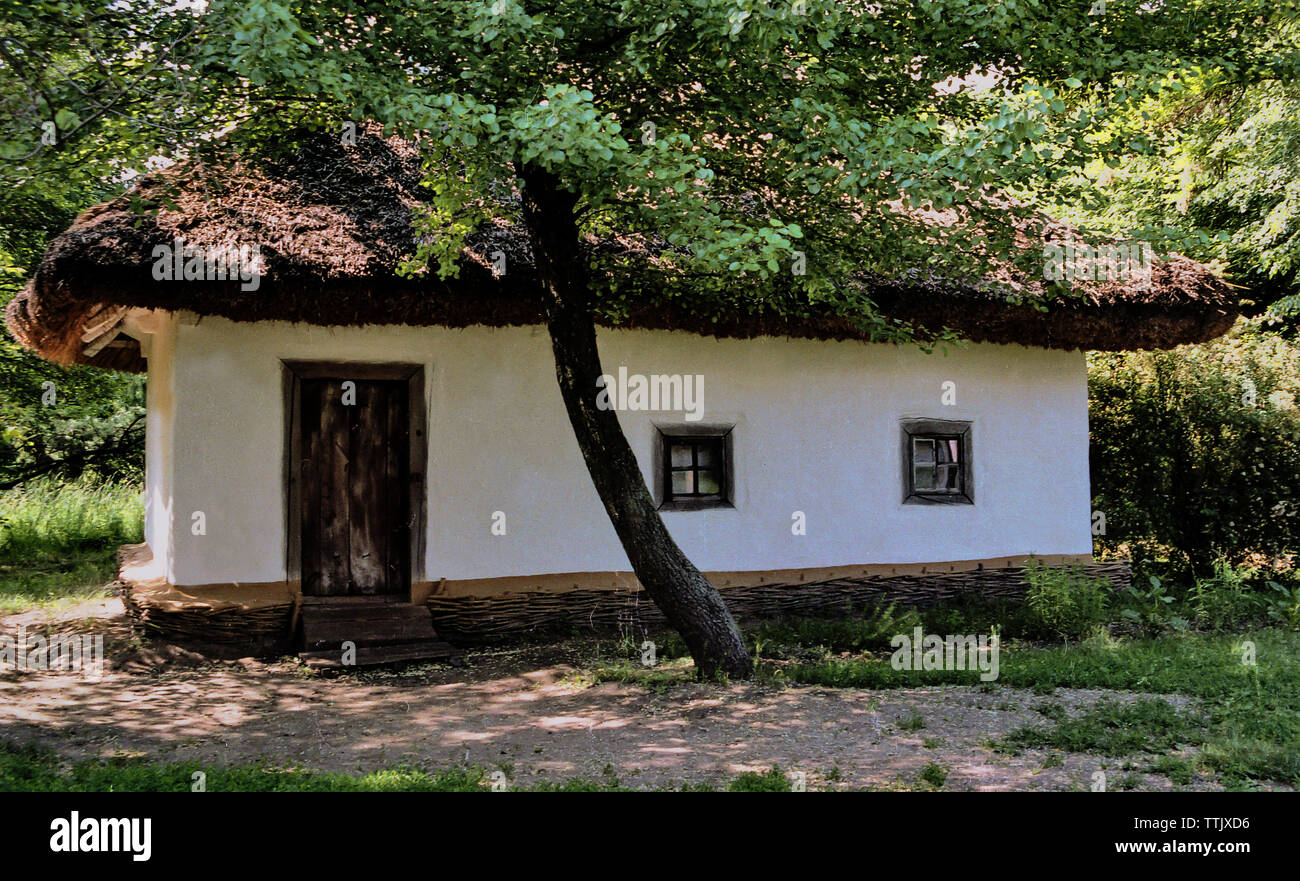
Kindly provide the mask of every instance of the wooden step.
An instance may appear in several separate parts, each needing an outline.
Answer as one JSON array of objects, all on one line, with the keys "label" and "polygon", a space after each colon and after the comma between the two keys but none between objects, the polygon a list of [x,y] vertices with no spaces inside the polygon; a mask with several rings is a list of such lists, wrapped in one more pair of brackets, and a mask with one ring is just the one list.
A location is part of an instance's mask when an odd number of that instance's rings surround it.
[{"label": "wooden step", "polygon": [[298,656],[314,669],[342,667],[343,644],[350,641],[356,648],[355,664],[360,667],[423,660],[440,660],[457,656],[458,652],[437,635],[429,609],[425,606],[379,599],[348,597],[339,601],[304,604],[302,611],[302,652]]},{"label": "wooden step", "polygon": [[351,641],[359,645],[403,642],[417,639],[436,638],[431,615],[427,607],[409,604],[361,604],[304,606],[302,612],[303,636],[304,645],[309,648]]},{"label": "wooden step", "polygon": [[[441,660],[453,657],[458,653],[450,645],[437,639],[430,639],[397,644],[369,646],[357,646],[354,666],[365,667],[414,661]],[[343,669],[342,650],[337,648],[302,652],[298,656],[312,669]]]},{"label": "wooden step", "polygon": [[404,594],[376,594],[378,595],[335,596],[302,596],[302,606],[331,606],[397,604],[410,605],[408,597]]}]

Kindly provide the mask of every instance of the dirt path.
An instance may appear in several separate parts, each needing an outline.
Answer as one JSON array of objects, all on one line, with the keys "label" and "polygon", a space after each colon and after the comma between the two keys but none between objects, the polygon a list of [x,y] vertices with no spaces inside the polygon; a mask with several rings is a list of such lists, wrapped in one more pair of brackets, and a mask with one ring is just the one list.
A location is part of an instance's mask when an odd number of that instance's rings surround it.
[{"label": "dirt path", "polygon": [[[467,763],[502,768],[516,782],[614,776],[627,786],[650,787],[680,782],[722,782],[737,772],[775,767],[806,773],[809,788],[917,787],[919,770],[933,761],[949,771],[945,789],[1089,789],[1093,773],[1105,767],[1110,780],[1122,775],[1119,761],[1066,753],[1053,768],[1040,750],[1012,756],[995,753],[984,743],[1022,725],[1046,722],[1034,707],[1050,702],[1081,709],[1105,692],[1060,690],[1048,697],[1006,688],[943,687],[885,691],[690,684],[659,690],[623,684],[586,685],[571,664],[555,661],[562,649],[540,648],[469,656],[466,667],[425,667],[398,673],[317,678],[291,665],[248,661],[181,668],[169,662],[127,654],[97,681],[70,674],[5,674],[0,677],[0,737],[17,742],[37,741],[70,758],[125,755],[222,765],[254,762],[355,772],[407,764],[434,769]],[[1168,788],[1163,777],[1142,775],[1139,788]],[[898,723],[919,713],[926,727],[910,732]],[[110,610],[104,627],[119,627]]]}]

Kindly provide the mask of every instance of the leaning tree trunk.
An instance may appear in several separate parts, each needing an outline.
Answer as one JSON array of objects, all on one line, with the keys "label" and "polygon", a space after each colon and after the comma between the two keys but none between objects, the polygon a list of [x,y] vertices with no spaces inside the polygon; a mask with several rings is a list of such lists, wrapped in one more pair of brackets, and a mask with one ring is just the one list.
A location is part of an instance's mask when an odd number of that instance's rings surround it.
[{"label": "leaning tree trunk", "polygon": [[711,677],[720,672],[743,679],[752,673],[752,664],[737,625],[717,590],[708,582],[675,543],[663,523],[614,410],[596,407],[597,380],[603,373],[598,351],[584,254],[580,253],[574,195],[562,189],[554,175],[527,165],[520,170],[524,182],[523,209],[537,270],[542,282],[545,314],[554,352],[557,377],[565,406],[593,482],[639,581],[673,627],[680,632],[688,646],[701,676]]}]

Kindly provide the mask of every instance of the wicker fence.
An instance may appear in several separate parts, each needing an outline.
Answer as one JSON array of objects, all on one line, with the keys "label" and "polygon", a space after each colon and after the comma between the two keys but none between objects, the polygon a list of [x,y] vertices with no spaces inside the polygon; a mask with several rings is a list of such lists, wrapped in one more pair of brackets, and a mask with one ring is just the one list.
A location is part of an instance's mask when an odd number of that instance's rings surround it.
[{"label": "wicker fence", "polygon": [[[577,590],[563,593],[543,592],[504,594],[494,597],[430,598],[428,602],[439,635],[461,646],[502,641],[527,635],[564,631],[639,631],[664,624],[662,614],[644,592],[621,590]],[[785,583],[724,589],[722,595],[737,618],[743,621],[802,616],[835,616],[883,603],[926,606],[969,594],[989,598],[1016,598],[1024,595],[1023,569],[1012,567],[927,575],[857,577],[810,583]],[[126,582],[117,583],[128,614],[148,636],[195,648],[212,656],[274,655],[292,649],[295,609],[292,603],[256,607],[162,606],[140,601]],[[1132,578],[1128,561],[1083,564],[1090,573],[1108,578],[1116,588],[1128,586]]]},{"label": "wicker fence", "polygon": [[234,658],[249,656],[273,656],[289,652],[293,646],[294,603],[289,603],[250,608],[237,606],[216,608],[203,604],[182,607],[157,605],[139,601],[134,595],[129,583],[119,581],[115,586],[123,601],[126,613],[145,636],[187,647],[213,657]]},{"label": "wicker fence", "polygon": [[[846,614],[879,603],[926,606],[966,594],[990,598],[1015,598],[1025,595],[1023,569],[1012,567],[915,576],[868,576],[811,583],[787,583],[725,589],[721,593],[735,616],[741,620]],[[665,618],[642,591],[577,590],[563,593],[520,593],[482,598],[431,598],[428,602],[440,635],[459,644],[496,641],[531,632],[622,629],[636,631],[663,624]],[[1090,573],[1108,578],[1116,588],[1127,587],[1132,580],[1128,561],[1083,564]]]}]

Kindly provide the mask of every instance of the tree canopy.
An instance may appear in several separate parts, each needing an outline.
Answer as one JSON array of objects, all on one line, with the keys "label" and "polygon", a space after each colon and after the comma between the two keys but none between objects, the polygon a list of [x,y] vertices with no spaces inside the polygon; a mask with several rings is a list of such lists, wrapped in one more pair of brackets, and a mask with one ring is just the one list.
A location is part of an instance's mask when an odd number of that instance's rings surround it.
[{"label": "tree canopy", "polygon": [[[302,3],[220,0],[207,4],[6,2],[0,53],[6,108],[0,151],[6,176],[21,182],[62,175],[103,182],[139,171],[151,157],[193,156],[226,132],[249,149],[265,148],[286,130],[305,125],[337,129],[371,119],[421,141],[435,198],[424,224],[434,236],[412,266],[451,274],[465,234],[502,208],[519,161],[543,169],[578,196],[582,230],[652,233],[668,244],[663,268],[690,280],[689,299],[702,312],[745,308],[759,297],[767,307],[797,312],[813,299],[870,322],[871,306],[847,280],[857,273],[978,273],[991,258],[1009,257],[1015,209],[984,202],[991,191],[1028,195],[1047,205],[1071,190],[1061,182],[1094,159],[1115,159],[1152,136],[1141,104],[1183,94],[1200,71],[1213,70],[1223,87],[1250,88],[1295,76],[1295,35],[1282,30],[1276,5],[1264,0],[1169,0],[1163,3],[934,0],[871,3],[834,0],[523,1],[519,0]],[[969,222],[940,227],[921,208],[961,207]],[[600,308],[617,313],[622,296],[613,280]],[[905,328],[878,324],[882,337],[905,336]]]},{"label": "tree canopy", "polygon": [[[1142,230],[1174,240],[1186,254],[1222,265],[1228,279],[1246,289],[1246,312],[1264,314],[1269,321],[1295,328],[1300,314],[1300,82],[1287,67],[1248,83],[1219,68],[1206,68],[1186,79],[1185,88],[1149,97],[1127,114],[1145,127],[1146,137],[1123,155],[1085,168],[1067,189],[1075,195],[1064,215],[1109,230]],[[1300,25],[1292,21],[1279,28],[1278,41],[1294,40]]]}]

